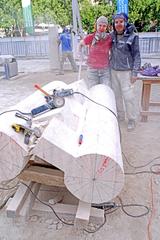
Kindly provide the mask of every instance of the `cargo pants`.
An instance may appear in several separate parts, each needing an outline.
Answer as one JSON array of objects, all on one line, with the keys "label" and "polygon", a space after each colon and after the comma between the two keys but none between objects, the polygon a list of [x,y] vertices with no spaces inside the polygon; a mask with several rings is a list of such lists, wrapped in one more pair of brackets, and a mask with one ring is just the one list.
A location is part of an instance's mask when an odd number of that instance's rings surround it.
[{"label": "cargo pants", "polygon": [[125,119],[125,109],[126,111],[126,116],[128,120],[136,120],[136,112],[135,99],[134,88],[134,84],[131,84],[131,71],[117,71],[112,69],[111,72],[111,85],[113,90],[115,94],[117,110],[118,115],[118,119],[123,120]]}]

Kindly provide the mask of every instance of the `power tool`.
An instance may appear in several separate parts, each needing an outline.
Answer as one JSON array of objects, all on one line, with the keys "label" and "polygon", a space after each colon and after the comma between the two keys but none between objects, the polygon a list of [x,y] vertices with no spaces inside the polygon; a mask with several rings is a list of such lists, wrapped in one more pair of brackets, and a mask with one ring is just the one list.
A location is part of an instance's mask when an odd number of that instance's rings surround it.
[{"label": "power tool", "polygon": [[60,107],[64,106],[65,101],[64,98],[58,97],[54,97],[56,98],[53,98],[49,100],[47,100],[47,103],[31,110],[31,115],[34,117],[42,113],[44,113],[48,111],[56,108],[60,108]]},{"label": "power tool", "polygon": [[20,124],[15,124],[17,123],[13,124],[12,123],[12,127],[17,133],[21,132],[24,133],[24,142],[27,146],[29,144],[30,138],[33,133],[38,139],[40,137],[42,133],[41,133],[40,129],[36,127],[32,129],[33,128]]},{"label": "power tool", "polygon": [[16,111],[15,116],[22,119],[26,121],[28,126],[31,127],[32,123],[32,118],[30,118],[21,113],[17,112]]},{"label": "power tool", "polygon": [[73,95],[74,93],[73,89],[63,89],[59,90],[55,89],[53,91],[53,96],[58,97],[65,97]]},{"label": "power tool", "polygon": [[12,127],[17,133],[22,132],[23,132],[24,136],[24,143],[28,145],[30,140],[31,135],[35,135],[35,137],[39,138],[41,135],[42,134],[40,129],[37,127],[32,128],[31,125],[32,127],[32,120],[31,116],[29,117],[24,115],[24,114],[17,112],[16,112],[15,116],[22,119],[26,121],[26,124],[22,125],[24,124],[20,124],[18,123],[12,124]]},{"label": "power tool", "polygon": [[50,95],[50,94],[43,90],[40,86],[36,84],[35,87],[43,93],[45,94],[45,99],[47,103],[35,108],[31,110],[31,113],[32,117],[35,117],[40,114],[44,113],[53,109],[63,107],[65,103],[65,99],[61,96]]}]

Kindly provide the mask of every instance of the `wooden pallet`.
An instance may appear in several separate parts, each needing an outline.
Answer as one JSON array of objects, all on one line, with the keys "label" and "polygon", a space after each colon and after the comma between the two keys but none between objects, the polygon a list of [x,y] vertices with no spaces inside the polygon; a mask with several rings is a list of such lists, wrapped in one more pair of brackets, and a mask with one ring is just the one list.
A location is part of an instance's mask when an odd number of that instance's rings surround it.
[{"label": "wooden pallet", "polygon": [[[77,228],[77,226],[82,227],[89,223],[89,221],[100,224],[104,221],[104,210],[91,207],[90,203],[83,202],[77,199],[72,195],[71,198],[68,198],[67,202],[63,203],[63,199],[66,192],[69,193],[65,186],[63,181],[64,175],[62,171],[56,169],[52,169],[45,166],[30,166],[24,170],[19,177],[21,181],[20,185],[16,192],[14,196],[8,204],[6,211],[8,217],[19,217],[17,216],[29,217],[31,214],[41,212],[54,215],[50,208],[43,204],[39,202],[36,198],[37,197],[48,203],[48,199],[52,199],[53,204],[51,204],[57,214],[64,218],[67,218],[67,216],[72,216],[72,219],[74,219],[74,224]],[[42,188],[49,189],[48,193],[45,192],[45,200],[40,191]],[[59,194],[51,197],[51,192],[54,192],[56,188],[60,189]],[[31,193],[30,188],[34,194]]]}]

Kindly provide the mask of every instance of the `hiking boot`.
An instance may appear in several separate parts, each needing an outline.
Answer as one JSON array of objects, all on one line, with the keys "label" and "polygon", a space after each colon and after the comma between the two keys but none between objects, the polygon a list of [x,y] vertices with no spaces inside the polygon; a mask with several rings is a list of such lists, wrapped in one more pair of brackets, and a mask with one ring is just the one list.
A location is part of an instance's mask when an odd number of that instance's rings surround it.
[{"label": "hiking boot", "polygon": [[135,128],[135,120],[129,119],[128,122],[128,128],[127,126],[128,131],[133,131]]}]

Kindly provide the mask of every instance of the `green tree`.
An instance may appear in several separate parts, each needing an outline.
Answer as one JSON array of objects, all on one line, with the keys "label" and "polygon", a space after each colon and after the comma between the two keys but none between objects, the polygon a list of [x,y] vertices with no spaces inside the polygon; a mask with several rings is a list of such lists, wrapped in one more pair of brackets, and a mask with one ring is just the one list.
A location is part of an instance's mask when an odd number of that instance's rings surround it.
[{"label": "green tree", "polygon": [[110,23],[111,22],[112,16],[112,14],[114,10],[114,6],[112,6],[108,4],[104,3],[93,5],[87,0],[83,0],[82,2],[81,0],[79,4],[80,8],[80,13],[82,21],[83,27],[86,30],[90,32],[94,30],[94,25],[96,20],[99,16],[103,15],[109,18]]},{"label": "green tree", "polygon": [[70,24],[71,19],[72,15],[71,6],[71,1],[67,0],[64,1],[60,0],[59,1],[55,0],[32,0],[32,8],[35,21],[36,22],[42,21],[46,23],[57,23],[61,25],[66,25]]},{"label": "green tree", "polygon": [[142,30],[148,31],[150,27],[150,21],[155,20],[159,21],[160,23],[160,16],[159,12],[160,6],[160,0],[140,0],[142,1],[136,0],[130,0],[129,3],[129,15],[130,21],[134,22],[140,25],[141,24],[143,24],[143,28]]},{"label": "green tree", "polygon": [[23,18],[21,4],[21,0],[12,0],[7,1],[3,0],[0,0],[0,7],[1,5],[0,12],[0,19],[1,19],[0,23],[0,27],[5,29],[6,30],[6,34],[9,34],[9,31],[13,29],[14,29],[15,32],[18,31],[20,32],[23,27]]},{"label": "green tree", "polygon": [[[33,16],[35,23],[42,23],[40,22],[49,23],[56,23],[62,26],[72,24],[72,0],[32,0],[32,8]],[[160,6],[160,0],[129,0],[129,20],[134,23],[141,28],[141,32],[143,30],[148,31],[150,28],[151,21],[153,22],[157,21],[160,26],[160,12],[159,14]],[[116,12],[116,0],[109,1],[107,0],[95,0],[96,4],[92,5],[90,0],[78,0],[80,12],[82,23],[84,30],[93,31],[94,27],[95,20],[101,15],[108,16],[110,23],[112,19],[112,14]],[[21,0],[0,0],[0,28],[11,29],[11,28],[21,30],[24,26],[22,9]],[[112,2],[112,5],[109,3]]]}]

